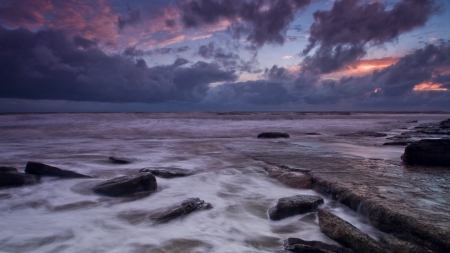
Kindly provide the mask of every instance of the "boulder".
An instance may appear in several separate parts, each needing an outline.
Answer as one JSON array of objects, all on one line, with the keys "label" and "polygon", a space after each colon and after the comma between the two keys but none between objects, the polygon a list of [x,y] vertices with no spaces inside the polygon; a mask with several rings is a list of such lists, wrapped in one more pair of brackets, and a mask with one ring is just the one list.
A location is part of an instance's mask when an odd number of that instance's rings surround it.
[{"label": "boulder", "polygon": [[424,139],[410,144],[405,148],[404,154],[401,157],[402,161],[407,164],[431,165],[436,166],[443,166],[450,167],[450,139]]},{"label": "boulder", "polygon": [[287,138],[291,137],[286,133],[274,132],[264,132],[259,134],[258,134],[257,138]]},{"label": "boulder", "polygon": [[37,176],[28,174],[20,173],[18,172],[16,168],[8,167],[0,167],[0,187],[16,186],[20,186],[24,185],[33,184],[37,183],[39,179]]},{"label": "boulder", "polygon": [[268,213],[271,220],[280,220],[292,216],[309,212],[316,211],[319,205],[324,203],[324,201],[321,197],[317,196],[303,195],[296,195],[296,196],[281,198],[278,200],[277,204],[269,209]]},{"label": "boulder", "polygon": [[198,198],[191,198],[182,202],[181,204],[173,206],[163,211],[155,213],[149,216],[149,219],[153,220],[157,222],[166,222],[170,220],[184,216],[195,211],[212,209],[213,208],[210,203],[206,203]]},{"label": "boulder", "polygon": [[372,253],[378,253],[389,252],[384,249],[372,238],[355,227],[351,224],[337,216],[327,211],[323,210],[319,210],[318,213],[319,221],[319,225],[322,232],[329,237],[334,240],[347,247],[352,249],[357,252]]},{"label": "boulder", "polygon": [[268,176],[276,179],[283,184],[290,187],[300,189],[310,189],[312,186],[312,182],[310,176],[301,172],[296,171],[292,171],[289,169],[282,168],[275,166],[269,165],[267,165],[263,168],[268,172]]},{"label": "boulder", "polygon": [[94,192],[105,195],[115,197],[124,196],[136,193],[143,192],[151,192],[157,190],[157,184],[156,179],[152,173],[144,172],[145,173],[140,173],[129,176],[124,176],[115,178],[104,182],[95,186],[93,189]]},{"label": "boulder", "polygon": [[187,176],[193,175],[196,173],[192,171],[184,169],[168,167],[160,167],[156,168],[144,168],[139,171],[140,172],[149,172],[156,176],[164,178],[184,177]]},{"label": "boulder", "polygon": [[72,171],[59,169],[59,168],[40,163],[36,162],[33,162],[29,161],[26,166],[25,171],[25,173],[30,174],[32,174],[44,176],[53,176],[65,178],[90,178],[90,176],[85,175],[77,173]]},{"label": "boulder", "polygon": [[108,158],[110,162],[117,164],[128,164],[132,162],[129,159],[116,157],[112,156],[111,156]]},{"label": "boulder", "polygon": [[288,239],[284,241],[284,249],[292,252],[303,253],[329,253],[331,252],[336,253],[353,253],[353,250],[336,246],[335,245],[331,245],[318,241],[308,241],[297,238],[288,238]]},{"label": "boulder", "polygon": [[442,123],[441,121],[439,125],[440,127],[441,128],[450,128],[450,119],[449,119],[442,121]]}]

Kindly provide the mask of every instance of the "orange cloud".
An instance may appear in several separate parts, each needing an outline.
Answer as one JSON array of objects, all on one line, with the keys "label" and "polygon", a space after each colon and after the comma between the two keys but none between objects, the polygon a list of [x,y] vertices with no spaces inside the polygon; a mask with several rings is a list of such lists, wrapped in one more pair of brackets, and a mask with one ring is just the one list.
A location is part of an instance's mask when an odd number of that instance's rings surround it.
[{"label": "orange cloud", "polygon": [[416,91],[448,91],[448,89],[447,88],[443,88],[441,83],[426,82],[419,84],[415,86],[414,86],[413,90]]},{"label": "orange cloud", "polygon": [[328,74],[322,76],[322,79],[333,79],[338,80],[345,76],[361,76],[369,74],[376,70],[382,69],[390,66],[398,62],[399,58],[389,57],[385,58],[365,60],[361,60],[356,66],[350,66],[345,69]]}]

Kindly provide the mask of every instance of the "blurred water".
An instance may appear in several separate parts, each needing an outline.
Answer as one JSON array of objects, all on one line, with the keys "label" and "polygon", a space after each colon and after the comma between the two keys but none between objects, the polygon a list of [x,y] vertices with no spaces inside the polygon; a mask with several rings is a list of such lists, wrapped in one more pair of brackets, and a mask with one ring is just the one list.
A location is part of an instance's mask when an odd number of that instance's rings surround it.
[{"label": "blurred water", "polygon": [[[0,251],[5,252],[272,252],[282,249],[282,240],[292,237],[335,243],[321,233],[315,213],[295,216],[281,221],[269,221],[266,211],[277,202],[278,198],[300,194],[320,195],[314,191],[290,189],[267,177],[262,163],[225,147],[237,142],[241,145],[261,143],[260,148],[264,150],[264,143],[254,137],[262,131],[278,131],[290,133],[291,138],[282,141],[315,149],[332,151],[348,156],[398,160],[403,147],[381,147],[386,138],[347,138],[336,136],[337,134],[361,131],[380,131],[391,135],[406,127],[417,125],[405,122],[418,119],[420,123],[442,120],[449,115],[403,114],[351,114],[259,113],[226,114],[206,113],[119,113],[115,114],[33,114],[0,116],[0,146],[1,166],[12,166],[22,170],[27,161],[37,161],[92,176],[96,179],[69,179],[43,178],[40,184],[16,188],[0,189]],[[159,190],[147,196],[123,198],[111,198],[93,194],[89,188],[96,183],[118,176],[134,174],[141,168],[154,166],[177,167],[194,170],[197,174],[184,178],[165,179],[157,178]],[[212,210],[201,211],[167,223],[155,225],[145,219],[145,214],[180,202],[190,197],[198,197],[215,206]],[[370,226],[365,217],[322,195],[326,202],[321,208],[334,212],[375,238],[381,233]],[[128,165],[110,164],[107,159],[111,155],[131,158],[134,162]],[[306,135],[310,131],[321,135]]]}]

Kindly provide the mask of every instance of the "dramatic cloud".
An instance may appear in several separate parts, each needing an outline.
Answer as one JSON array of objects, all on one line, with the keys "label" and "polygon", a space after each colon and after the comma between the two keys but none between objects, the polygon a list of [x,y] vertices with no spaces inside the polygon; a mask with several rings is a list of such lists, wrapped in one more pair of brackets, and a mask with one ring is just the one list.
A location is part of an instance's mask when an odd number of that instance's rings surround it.
[{"label": "dramatic cloud", "polygon": [[173,48],[168,47],[160,48],[152,50],[146,51],[136,49],[136,47],[129,47],[124,50],[124,55],[129,56],[135,57],[139,57],[155,55],[164,55],[182,53],[188,51],[190,48],[187,46],[183,46],[179,47]]},{"label": "dramatic cloud", "polygon": [[121,30],[126,26],[130,25],[134,25],[138,23],[141,19],[141,13],[139,9],[135,9],[133,10],[127,3],[127,11],[128,17],[124,17],[120,16],[118,18],[118,26]]},{"label": "dramatic cloud", "polygon": [[149,68],[143,59],[135,61],[128,57],[106,54],[81,37],[72,41],[68,40],[63,32],[50,30],[41,31],[34,33],[26,29],[8,30],[0,27],[0,75],[2,79],[0,86],[0,96],[4,98],[45,99],[85,101],[122,102],[137,102],[152,103],[170,100],[191,101],[197,101],[203,98],[209,87],[210,83],[236,80],[237,78],[233,71],[224,71],[216,64],[210,64],[203,62],[198,62],[188,67],[183,67],[189,62],[184,59],[177,59],[174,64]]},{"label": "dramatic cloud", "polygon": [[340,0],[335,2],[330,11],[316,11],[313,16],[315,21],[310,28],[309,44],[303,52],[305,54],[309,53],[314,47],[319,46],[314,55],[306,58],[304,64],[304,68],[311,70],[315,70],[321,73],[328,73],[339,69],[348,64],[353,64],[366,55],[366,44],[377,45],[394,40],[402,33],[410,31],[415,28],[422,26],[426,23],[432,13],[437,10],[433,0],[403,0],[397,3],[390,9],[383,3],[378,1],[367,3],[360,0]]},{"label": "dramatic cloud", "polygon": [[248,72],[252,73],[255,71],[254,66],[256,62],[254,54],[252,59],[248,61],[244,61],[239,55],[231,52],[226,51],[223,47],[217,47],[214,42],[212,42],[206,45],[201,45],[198,50],[197,54],[202,57],[206,59],[212,59],[221,66],[226,69],[231,70],[235,70]]},{"label": "dramatic cloud", "polygon": [[182,21],[185,27],[191,28],[206,25],[216,24],[224,20],[231,22],[229,30],[233,35],[237,39],[244,36],[253,46],[260,47],[266,43],[277,44],[283,44],[285,40],[285,35],[289,24],[293,21],[296,11],[310,4],[313,0],[249,0],[245,1],[239,0],[190,0],[181,3],[180,7],[182,14]]}]

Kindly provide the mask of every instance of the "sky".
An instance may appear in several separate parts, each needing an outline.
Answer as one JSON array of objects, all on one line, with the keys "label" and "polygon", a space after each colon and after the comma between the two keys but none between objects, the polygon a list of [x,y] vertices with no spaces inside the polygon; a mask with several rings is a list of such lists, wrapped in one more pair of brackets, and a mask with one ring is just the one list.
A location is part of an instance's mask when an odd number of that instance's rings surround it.
[{"label": "sky", "polygon": [[181,111],[450,111],[450,0],[146,0],[0,0],[0,112],[84,112]]}]

